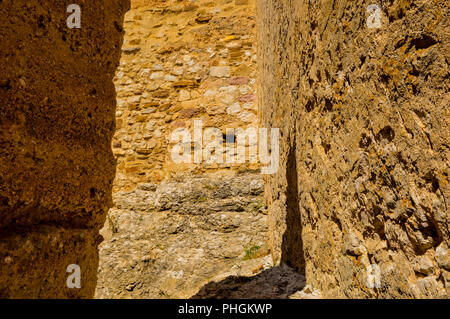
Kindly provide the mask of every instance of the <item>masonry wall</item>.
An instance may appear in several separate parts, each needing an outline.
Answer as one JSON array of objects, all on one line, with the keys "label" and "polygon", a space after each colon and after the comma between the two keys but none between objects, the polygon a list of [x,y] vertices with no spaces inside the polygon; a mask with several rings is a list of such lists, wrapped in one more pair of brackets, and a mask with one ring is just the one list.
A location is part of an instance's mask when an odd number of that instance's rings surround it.
[{"label": "masonry wall", "polygon": [[447,1],[378,1],[381,19],[379,28],[368,28],[367,19],[372,19],[367,7],[374,1],[289,1],[259,0],[258,4],[259,86],[258,102],[261,109],[264,127],[280,127],[280,171],[266,179],[266,198],[268,202],[272,253],[275,262],[287,262],[306,274],[307,283],[320,290],[325,297],[369,297],[400,298],[448,296],[450,275],[449,236],[449,186],[448,182],[449,134],[449,7]]},{"label": "masonry wall", "polygon": [[[189,298],[210,281],[219,281],[229,276],[254,275],[272,266],[268,248],[267,217],[263,195],[263,182],[257,157],[247,157],[245,163],[207,163],[205,156],[198,164],[193,161],[194,150],[202,152],[210,140],[205,139],[206,128],[217,128],[227,156],[237,146],[240,134],[247,128],[258,128],[256,93],[255,0],[217,1],[132,1],[132,8],[125,17],[125,38],[120,66],[115,78],[118,95],[117,128],[112,145],[118,162],[113,191],[114,207],[109,211],[106,223],[101,232],[105,240],[100,246],[100,262],[96,298]],[[190,148],[191,163],[175,163],[171,151],[177,144]],[[171,140],[172,132],[184,128],[193,140],[183,143]],[[194,138],[194,121],[202,121],[203,146]],[[236,129],[232,142],[227,143],[227,129]],[[247,150],[258,146],[255,140],[247,144]]]},{"label": "masonry wall", "polygon": [[[111,191],[115,168],[115,162],[111,149],[111,142],[115,127],[115,89],[112,81],[120,56],[123,16],[129,5],[128,1],[76,1],[81,7],[82,29],[69,29],[66,24],[68,1],[0,1],[0,4],[0,133],[0,298],[84,298],[93,296],[97,280],[99,232],[111,203]],[[71,263],[81,266],[81,289],[69,289],[66,284],[67,268]]]},{"label": "masonry wall", "polygon": [[[126,35],[121,62],[115,80],[118,94],[117,129],[113,142],[113,149],[118,162],[114,191],[131,190],[141,183],[158,183],[163,180],[187,173],[195,174],[230,169],[257,169],[259,165],[256,158],[241,164],[215,163],[209,164],[204,160],[198,163],[177,163],[172,159],[171,151],[180,141],[170,139],[175,130],[184,128],[190,132],[193,141],[179,145],[191,147],[191,151],[204,149],[208,141],[204,140],[203,146],[193,137],[194,120],[202,121],[203,128],[217,128],[226,136],[226,128],[244,130],[249,127],[258,127],[258,122],[255,90],[256,74],[255,11],[255,1],[132,1],[133,8],[127,15],[125,21]],[[225,148],[235,147],[235,143],[225,144]]]}]

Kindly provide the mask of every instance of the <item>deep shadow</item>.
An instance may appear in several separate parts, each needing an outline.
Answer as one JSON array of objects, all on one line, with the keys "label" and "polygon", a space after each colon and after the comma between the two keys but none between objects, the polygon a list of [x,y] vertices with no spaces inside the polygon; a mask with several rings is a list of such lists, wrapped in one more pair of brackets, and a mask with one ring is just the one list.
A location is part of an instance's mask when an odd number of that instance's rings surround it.
[{"label": "deep shadow", "polygon": [[305,262],[303,249],[301,215],[299,207],[298,186],[298,177],[296,155],[296,147],[295,136],[294,141],[288,155],[286,167],[287,188],[286,195],[286,223],[287,227],[282,239],[282,251],[281,262],[286,264],[303,274],[305,273]]},{"label": "deep shadow", "polygon": [[202,287],[191,299],[285,299],[296,292],[302,290],[305,285],[305,277],[290,267],[284,265],[271,268],[251,277],[239,276],[230,276],[219,282],[211,282]]},{"label": "deep shadow", "polygon": [[281,265],[264,271],[252,277],[238,276],[231,276],[226,278],[219,282],[211,282],[202,287],[191,299],[282,299],[287,298],[294,293],[303,289],[305,285],[305,262],[303,249],[301,215],[299,207],[298,178],[296,155],[296,143],[294,141],[288,155],[286,167],[287,188],[286,195],[286,222],[287,228],[282,238],[282,246]]}]

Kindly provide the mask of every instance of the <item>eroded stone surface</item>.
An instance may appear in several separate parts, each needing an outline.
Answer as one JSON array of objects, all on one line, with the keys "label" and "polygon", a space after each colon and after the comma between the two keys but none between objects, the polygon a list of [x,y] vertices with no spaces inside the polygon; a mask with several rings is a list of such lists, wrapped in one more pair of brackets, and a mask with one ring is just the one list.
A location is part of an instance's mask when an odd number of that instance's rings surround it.
[{"label": "eroded stone surface", "polygon": [[197,293],[200,288],[211,281],[219,281],[230,276],[250,276],[258,274],[272,265],[268,250],[267,218],[263,196],[263,182],[260,173],[235,174],[229,172],[225,175],[211,174],[195,176],[186,176],[179,179],[166,181],[160,184],[141,184],[135,191],[115,193],[115,207],[109,212],[105,226],[101,232],[106,239],[100,246],[100,257],[99,280],[96,294],[97,298],[188,298]]},{"label": "eroded stone surface", "polygon": [[[0,1],[0,42],[0,161],[0,298],[92,297],[95,289],[98,260],[97,246],[100,241],[98,231],[104,222],[105,215],[111,203],[111,189],[114,176],[115,164],[110,144],[114,130],[115,89],[112,80],[119,61],[122,34],[121,30],[122,20],[129,3],[124,0],[98,2],[78,1],[82,9],[82,29],[69,29],[66,24],[67,1],[7,1]],[[81,268],[82,289],[68,289],[66,285],[66,266],[77,263]]]},{"label": "eroded stone surface", "polygon": [[[256,103],[252,1],[167,1],[137,0],[126,21],[131,31],[122,51],[123,61],[115,80],[119,93],[116,136],[112,144],[119,163],[116,185],[116,207],[111,210],[103,232],[106,240],[102,246],[98,297],[252,297],[268,298],[363,297],[436,297],[449,295],[448,126],[449,10],[447,1],[391,1],[380,4],[380,26],[368,29],[368,3],[341,1],[259,0],[260,94]],[[110,148],[114,124],[115,89],[111,81],[119,58],[123,17],[128,1],[89,2],[82,0],[82,29],[66,29],[66,2],[16,1],[0,1],[0,106],[0,297],[92,297],[95,288],[100,228],[111,203],[111,189],[115,163]],[[269,268],[268,250],[259,174],[219,176],[217,170],[228,167],[182,166],[168,165],[167,140],[172,129],[190,126],[193,118],[202,118],[207,126],[234,127],[257,123],[257,107],[261,104],[262,127],[281,127],[281,169],[266,182],[273,262],[290,264]],[[66,289],[67,265],[79,264],[82,271],[82,290]],[[205,170],[216,172],[215,176],[188,176]],[[158,183],[181,172],[187,176]]]},{"label": "eroded stone surface", "polygon": [[[341,1],[260,1],[258,6],[260,77],[259,99],[264,127],[281,127],[281,168],[278,173],[267,178],[266,195],[269,207],[269,226],[274,260],[287,262],[306,273],[307,283],[321,291],[325,297],[436,297],[448,294],[448,272],[449,216],[448,212],[449,104],[449,5],[444,1],[393,1],[380,3],[381,27],[369,29],[367,25],[369,3]],[[381,269],[380,285],[374,289],[367,284],[372,263]]]},{"label": "eroded stone surface", "polygon": [[[218,128],[226,135],[226,129],[258,127],[257,107],[254,102],[256,83],[255,0],[240,4],[234,1],[223,0],[217,1],[202,0],[194,1],[151,1],[132,1],[132,9],[126,15],[124,27],[125,31],[124,52],[115,80],[118,94],[117,127],[113,142],[113,150],[118,162],[114,191],[132,190],[139,184],[148,182],[157,183],[182,173],[193,174],[230,168],[234,170],[260,167],[257,163],[192,163],[175,163],[170,152],[178,142],[171,140],[171,134],[178,129],[186,129],[193,135],[194,120],[202,121],[204,127]],[[198,142],[195,147],[206,147],[206,140],[202,146]]]},{"label": "eroded stone surface", "polygon": [[[204,158],[201,163],[175,163],[170,152],[177,142],[171,141],[171,134],[177,129],[186,128],[192,135],[194,120],[202,120],[203,128],[214,127],[220,130],[223,140],[232,139],[223,148],[230,153],[239,137],[227,133],[227,129],[258,127],[257,106],[255,102],[256,51],[255,38],[255,1],[132,1],[132,8],[125,17],[125,38],[122,59],[115,80],[118,93],[117,130],[113,140],[113,149],[118,161],[117,172],[113,190],[115,206],[110,212],[103,231],[108,241],[100,246],[99,283],[96,294],[98,298],[148,298],[189,297],[211,280],[233,275],[254,275],[266,267],[268,257],[266,215],[257,212],[265,206],[262,194],[262,178],[260,174],[239,174],[258,170],[260,163],[207,163]],[[205,148],[208,141],[204,140],[204,144],[186,142],[197,149]]]}]

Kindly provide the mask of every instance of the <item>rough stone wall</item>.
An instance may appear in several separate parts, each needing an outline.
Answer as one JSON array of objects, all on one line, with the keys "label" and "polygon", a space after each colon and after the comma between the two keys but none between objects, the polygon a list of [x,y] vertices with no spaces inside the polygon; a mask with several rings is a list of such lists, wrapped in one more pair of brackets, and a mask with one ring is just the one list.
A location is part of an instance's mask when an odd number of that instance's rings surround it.
[{"label": "rough stone wall", "polygon": [[[55,1],[0,0],[0,128],[0,298],[40,298],[93,297],[97,279],[98,254],[97,247],[101,239],[98,232],[111,205],[111,191],[114,175],[115,163],[110,144],[114,131],[115,90],[112,79],[119,62],[123,16],[130,2],[124,0],[92,1],[80,0],[82,24],[80,29],[69,29],[66,24],[68,2],[59,0]],[[67,267],[70,263],[81,266],[81,289],[67,289]]]},{"label": "rough stone wall", "polygon": [[189,298],[205,285],[212,281],[219,281],[228,276],[250,276],[269,268],[272,264],[268,249],[267,216],[262,195],[263,189],[263,181],[261,175],[249,173],[236,175],[230,172],[220,176],[216,173],[190,176],[165,181],[158,185],[140,185],[136,191],[120,192],[114,194],[116,206],[109,212],[105,226],[101,233],[106,240],[100,245],[100,263],[96,298]]},{"label": "rough stone wall", "polygon": [[[255,38],[255,1],[218,1],[132,1],[132,8],[125,17],[125,39],[121,61],[115,80],[118,93],[117,129],[113,142],[113,149],[118,163],[113,195],[115,207],[109,212],[105,226],[101,232],[105,239],[100,248],[99,280],[96,292],[97,298],[187,298],[195,294],[203,285],[230,275],[250,275],[258,273],[271,265],[268,250],[267,218],[263,195],[263,184],[258,162],[240,164],[174,163],[169,152],[175,144],[170,141],[171,133],[178,128],[188,128],[192,135],[194,120],[203,120],[203,128],[216,127],[225,134],[227,128],[259,127],[255,99],[256,53]],[[236,141],[225,146],[235,147]]]},{"label": "rough stone wall", "polygon": [[[255,1],[208,1],[132,1],[132,9],[127,13],[124,26],[126,33],[121,62],[115,81],[118,93],[117,128],[113,143],[113,149],[118,161],[114,191],[135,189],[137,184],[145,182],[158,182],[176,175],[232,168],[236,169],[259,168],[257,163],[238,164],[174,163],[170,151],[175,144],[170,141],[171,133],[178,128],[188,128],[192,135],[194,119],[203,121],[203,127],[215,127],[226,133],[225,128],[238,128],[245,129],[249,126],[257,127],[258,121],[255,101],[256,47],[254,38],[255,28]],[[196,142],[194,147],[201,147]]]},{"label": "rough stone wall", "polygon": [[[290,0],[285,1],[259,0],[258,5],[258,35],[260,87],[258,97],[263,119],[262,127],[281,127],[279,173],[267,177],[266,192],[269,208],[269,223],[274,261],[286,262],[305,272],[307,283],[320,290],[324,297],[374,297],[399,298],[448,296],[450,287],[449,224],[449,91],[449,3],[445,1],[375,1],[381,10],[381,28],[367,28],[367,8],[373,1],[322,0],[318,1]],[[380,281],[370,281],[367,270],[380,268]]]}]

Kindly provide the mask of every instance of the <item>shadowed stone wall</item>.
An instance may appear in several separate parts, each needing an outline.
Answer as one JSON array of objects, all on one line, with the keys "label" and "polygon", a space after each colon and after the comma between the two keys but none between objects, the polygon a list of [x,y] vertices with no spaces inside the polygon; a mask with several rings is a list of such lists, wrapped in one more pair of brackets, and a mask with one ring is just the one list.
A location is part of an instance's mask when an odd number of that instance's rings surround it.
[{"label": "shadowed stone wall", "polygon": [[[112,80],[119,61],[122,38],[122,20],[130,2],[125,0],[103,1],[76,0],[81,9],[81,28],[68,29],[66,21],[70,14],[66,12],[69,1],[44,1],[6,0],[0,2],[0,108],[0,298],[39,298],[92,297],[95,289],[98,261],[99,228],[103,226],[105,215],[111,204],[111,190],[115,169],[115,162],[110,145],[115,127],[115,89]],[[81,267],[81,289],[67,289],[67,267],[72,263]]]},{"label": "shadowed stone wall", "polygon": [[306,273],[307,283],[322,291],[324,297],[436,297],[448,294],[450,276],[449,235],[449,186],[448,182],[449,136],[449,7],[447,1],[375,1],[376,6],[367,7],[374,1],[347,1],[259,0],[258,4],[259,92],[258,102],[263,118],[262,127],[280,127],[280,170],[266,179],[266,197],[268,201],[272,254],[276,262],[283,261]]}]

